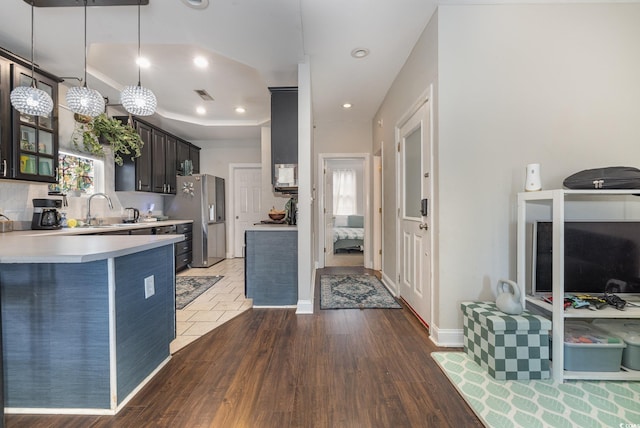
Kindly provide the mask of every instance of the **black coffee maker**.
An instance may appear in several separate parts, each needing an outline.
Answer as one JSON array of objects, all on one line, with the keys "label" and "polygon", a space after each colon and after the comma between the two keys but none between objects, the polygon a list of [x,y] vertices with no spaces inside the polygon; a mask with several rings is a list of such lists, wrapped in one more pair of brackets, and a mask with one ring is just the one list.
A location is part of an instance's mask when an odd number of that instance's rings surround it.
[{"label": "black coffee maker", "polygon": [[61,217],[59,210],[62,206],[62,201],[53,199],[33,199],[34,210],[31,229],[36,230],[53,230],[61,228]]}]

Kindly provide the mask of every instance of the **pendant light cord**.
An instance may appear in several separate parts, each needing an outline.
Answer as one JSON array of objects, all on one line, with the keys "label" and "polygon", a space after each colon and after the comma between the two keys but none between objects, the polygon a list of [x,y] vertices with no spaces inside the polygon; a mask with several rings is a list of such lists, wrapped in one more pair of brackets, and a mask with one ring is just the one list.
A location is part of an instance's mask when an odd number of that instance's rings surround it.
[{"label": "pendant light cord", "polygon": [[140,88],[141,84],[141,67],[140,63],[141,53],[141,47],[140,49],[141,41],[140,43],[141,35],[140,37],[141,32],[140,28],[141,24],[140,14],[140,8],[141,0],[139,0],[138,3],[138,56],[137,60],[138,70],[138,85]]},{"label": "pendant light cord", "polygon": [[31,3],[31,84],[33,88],[37,88],[34,77],[35,73],[34,56],[34,6],[35,0],[32,0]]},{"label": "pendant light cord", "polygon": [[86,89],[87,85],[87,0],[84,0],[84,78],[83,85]]}]

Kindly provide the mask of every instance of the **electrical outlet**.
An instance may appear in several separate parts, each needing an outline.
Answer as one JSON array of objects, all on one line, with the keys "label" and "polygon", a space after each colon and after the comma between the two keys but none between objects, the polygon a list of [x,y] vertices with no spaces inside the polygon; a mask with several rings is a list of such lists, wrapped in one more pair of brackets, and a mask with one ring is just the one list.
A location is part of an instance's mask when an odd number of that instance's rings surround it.
[{"label": "electrical outlet", "polygon": [[144,279],[145,299],[147,299],[154,295],[155,293],[154,276],[152,275]]}]

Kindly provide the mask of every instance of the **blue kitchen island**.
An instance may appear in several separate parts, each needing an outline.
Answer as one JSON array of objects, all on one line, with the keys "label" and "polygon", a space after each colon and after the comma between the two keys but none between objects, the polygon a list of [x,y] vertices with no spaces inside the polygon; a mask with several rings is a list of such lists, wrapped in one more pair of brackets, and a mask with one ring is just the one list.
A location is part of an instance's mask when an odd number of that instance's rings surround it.
[{"label": "blue kitchen island", "polygon": [[294,307],[298,300],[298,263],[297,226],[279,225],[255,225],[246,229],[245,234],[245,296],[253,300],[253,307]]},{"label": "blue kitchen island", "polygon": [[170,358],[169,346],[175,335],[175,292],[174,243],[184,239],[183,235],[108,236],[22,236],[6,234],[0,238],[0,278],[5,399],[6,413],[44,413],[115,414]]}]

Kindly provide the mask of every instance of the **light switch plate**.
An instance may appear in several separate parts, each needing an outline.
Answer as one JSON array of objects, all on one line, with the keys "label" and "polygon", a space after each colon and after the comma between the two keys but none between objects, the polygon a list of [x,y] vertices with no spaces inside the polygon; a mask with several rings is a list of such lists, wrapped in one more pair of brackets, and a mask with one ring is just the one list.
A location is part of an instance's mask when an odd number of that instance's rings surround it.
[{"label": "light switch plate", "polygon": [[147,277],[144,279],[145,299],[149,298],[155,294],[155,290],[154,277],[152,274],[151,276]]}]

